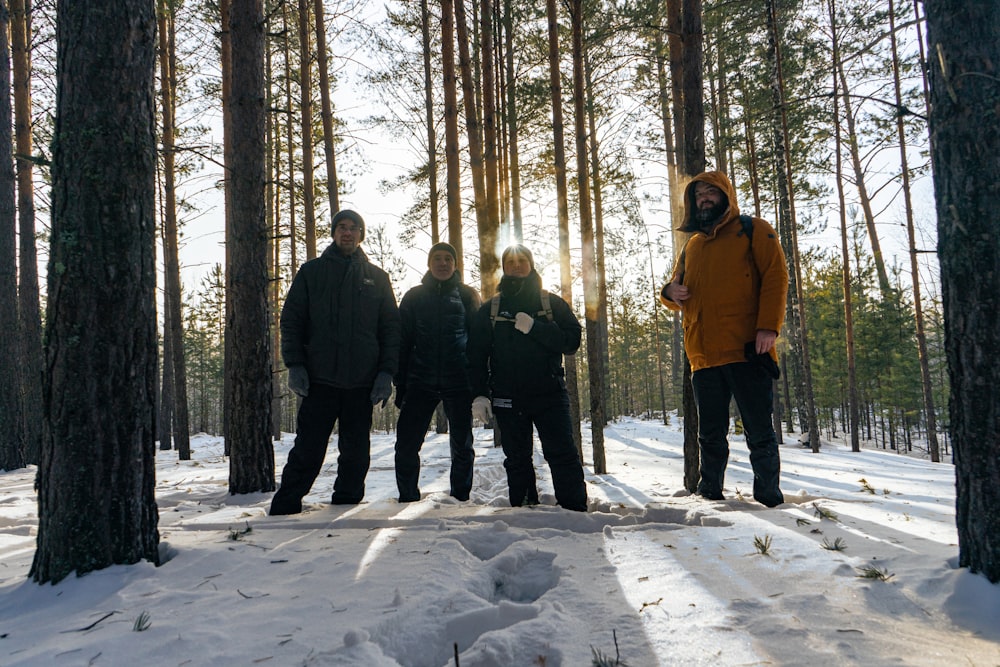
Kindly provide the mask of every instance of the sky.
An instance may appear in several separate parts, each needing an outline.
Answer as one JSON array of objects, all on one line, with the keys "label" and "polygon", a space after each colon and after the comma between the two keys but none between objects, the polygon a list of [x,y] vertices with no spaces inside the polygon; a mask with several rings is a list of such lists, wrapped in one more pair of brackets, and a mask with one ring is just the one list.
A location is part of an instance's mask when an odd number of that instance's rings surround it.
[{"label": "sky", "polygon": [[[231,496],[221,438],[201,434],[192,439],[192,461],[178,461],[174,451],[157,453],[157,497],[163,565],[116,566],[42,586],[27,580],[37,531],[34,467],[0,474],[0,666],[85,665],[290,665],[356,667],[578,667],[592,665],[595,653],[630,667],[682,665],[944,665],[1000,666],[1000,586],[957,566],[953,465],[879,449],[853,453],[838,440],[825,441],[818,455],[789,439],[781,447],[784,504],[770,510],[750,499],[752,480],[743,436],[734,436],[723,501],[706,501],[683,490],[682,434],[676,417],[670,423],[624,419],[606,428],[607,474],[593,475],[587,423],[584,427],[589,512],[577,514],[555,506],[547,467],[536,453],[542,505],[511,509],[507,500],[501,449],[493,447],[492,432],[477,427],[475,480],[471,501],[458,502],[448,496],[448,436],[430,433],[422,454],[422,500],[398,504],[393,469],[394,434],[375,433],[365,502],[353,507],[329,505],[335,473],[335,440],[301,515],[267,517],[271,493]],[[274,446],[280,471],[294,437],[288,433]]]}]

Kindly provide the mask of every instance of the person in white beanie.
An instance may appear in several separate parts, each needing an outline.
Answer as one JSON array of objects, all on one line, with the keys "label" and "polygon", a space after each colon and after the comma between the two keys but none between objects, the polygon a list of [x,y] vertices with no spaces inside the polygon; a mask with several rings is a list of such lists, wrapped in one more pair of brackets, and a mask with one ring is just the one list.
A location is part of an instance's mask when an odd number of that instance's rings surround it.
[{"label": "person in white beanie", "polygon": [[575,354],[581,343],[581,326],[569,305],[558,296],[544,291],[530,251],[524,245],[509,246],[502,254],[503,276],[498,287],[498,296],[484,303],[474,321],[467,350],[473,393],[473,417],[485,422],[495,416],[505,458],[510,504],[514,506],[537,504],[539,500],[533,465],[533,428],[537,429],[544,457],[550,469],[557,503],[567,510],[587,511],[587,494],[582,463],[573,440],[568,396],[562,363],[563,354]]}]

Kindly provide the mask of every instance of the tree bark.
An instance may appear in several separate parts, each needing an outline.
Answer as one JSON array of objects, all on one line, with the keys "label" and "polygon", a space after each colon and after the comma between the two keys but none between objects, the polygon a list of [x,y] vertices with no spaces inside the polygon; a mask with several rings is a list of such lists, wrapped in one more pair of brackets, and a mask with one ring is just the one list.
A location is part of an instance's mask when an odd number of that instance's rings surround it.
[{"label": "tree bark", "polygon": [[879,287],[883,297],[887,297],[890,291],[890,285],[883,255],[875,224],[875,216],[872,209],[871,201],[866,184],[865,174],[861,159],[853,110],[850,99],[850,91],[841,61],[839,73],[842,89],[841,93],[845,111],[844,115],[847,123],[848,131],[848,146],[850,150],[851,160],[860,201],[871,245],[879,283]]},{"label": "tree bark", "polygon": [[20,376],[22,404],[23,443],[25,462],[37,464],[40,460],[42,412],[42,376],[43,360],[40,303],[40,289],[35,238],[35,217],[32,148],[31,56],[28,43],[27,0],[11,0],[10,5],[10,31],[13,78],[14,124],[16,150],[17,204],[19,235],[18,321],[21,343]]},{"label": "tree bark", "polygon": [[523,239],[523,229],[521,199],[521,185],[519,159],[519,126],[514,57],[513,30],[513,0],[504,0],[504,17],[506,68],[506,87],[507,99],[506,112],[508,143],[512,229],[512,239],[519,244]]},{"label": "tree bark", "polygon": [[[596,266],[598,289],[598,321],[599,345],[603,361],[603,366],[606,371],[611,367],[609,347],[609,323],[608,298],[605,261],[603,202],[603,181],[600,168],[600,156],[597,132],[593,80],[588,49],[584,47],[584,63],[586,94],[586,108],[589,138],[589,153],[592,186]],[[611,405],[611,373],[605,372],[602,383],[605,409],[603,426],[616,414]]]},{"label": "tree bark", "polygon": [[174,123],[174,110],[175,102],[173,92],[176,82],[173,60],[173,16],[170,4],[164,2],[159,9],[159,53],[160,67],[163,164],[163,229],[165,306],[169,311],[169,317],[165,317],[165,337],[169,336],[171,358],[164,360],[164,366],[172,371],[172,399],[173,439],[180,460],[190,460],[191,455],[190,448],[187,385],[183,329],[182,298],[178,245],[178,229],[176,211]]},{"label": "tree bark", "polygon": [[[683,191],[692,178],[705,170],[704,115],[702,96],[703,81],[702,64],[702,24],[700,0],[667,0],[669,42],[671,70],[673,78],[675,137],[677,142],[678,166],[677,191],[674,198],[675,206],[682,206]],[[684,487],[692,493],[696,490],[700,475],[700,459],[698,439],[698,415],[691,382],[690,365],[685,353],[683,363],[682,394],[685,468]]]},{"label": "tree bark", "polygon": [[949,430],[952,438],[956,476],[956,520],[959,542],[959,565],[986,576],[993,583],[1000,582],[1000,446],[996,432],[1000,403],[993,389],[1000,380],[1000,358],[994,353],[1000,343],[997,296],[1000,292],[1000,245],[996,240],[995,204],[1000,193],[1000,134],[983,129],[998,126],[996,74],[1000,59],[1000,45],[994,32],[1000,21],[1000,5],[972,0],[941,0],[925,4],[930,54],[931,147],[938,226],[938,241],[945,320],[945,337],[951,393]]},{"label": "tree bark", "polygon": [[[425,107],[425,118],[427,145],[428,192],[431,235],[431,241],[433,245],[440,241],[439,198],[437,147],[437,138],[435,125],[434,90],[432,70],[432,47],[430,24],[430,13],[427,0],[420,0],[421,20],[422,55],[424,77]],[[461,270],[462,265],[460,261],[457,267]]]},{"label": "tree bark", "polygon": [[590,413],[592,431],[593,465],[595,475],[607,473],[604,443],[604,428],[606,417],[606,408],[604,390],[605,366],[600,344],[599,308],[600,304],[599,279],[593,226],[587,157],[586,104],[586,90],[584,66],[584,46],[583,33],[584,13],[583,0],[573,0],[571,6],[575,133],[576,147],[577,176],[582,244],[582,272],[584,292],[586,339],[589,373]]},{"label": "tree bark", "polygon": [[455,59],[455,17],[453,0],[442,0],[442,17],[441,21],[442,37],[442,67],[444,83],[445,123],[446,190],[449,242],[457,251],[458,258],[457,269],[464,269],[462,233],[462,219],[458,127],[457,74]]},{"label": "tree bark", "polygon": [[789,264],[789,293],[792,298],[793,321],[797,321],[797,326],[792,329],[793,336],[797,334],[799,358],[799,386],[802,409],[806,414],[800,416],[800,420],[804,421],[813,453],[820,450],[820,437],[814,400],[809,352],[807,320],[803,293],[801,264],[797,240],[797,224],[795,215],[793,185],[784,89],[781,46],[781,34],[775,0],[768,0],[768,17],[770,52],[773,67],[772,96],[774,101],[775,175],[777,181],[780,216],[779,226],[787,231],[786,259]]},{"label": "tree bark", "polygon": [[481,84],[483,103],[483,160],[485,187],[485,229],[480,227],[480,236],[493,239],[492,253],[495,258],[499,237],[500,222],[499,203],[499,184],[497,138],[498,133],[496,117],[497,97],[495,88],[496,80],[494,61],[494,6],[492,0],[482,0],[480,16],[482,79]]},{"label": "tree bark", "polygon": [[[272,49],[266,48],[265,53],[265,126],[266,146],[265,171],[268,175],[265,188],[265,219],[270,232],[268,238],[268,274],[270,278],[269,300],[271,335],[271,377],[272,383],[271,418],[271,438],[278,442],[281,438],[283,406],[286,382],[280,355],[280,311],[282,278],[281,241],[280,188],[276,187],[280,176],[280,158],[278,128],[273,110],[275,84],[273,73]],[[269,13],[265,27],[265,34],[270,34],[272,16]]]},{"label": "tree bark", "polygon": [[476,90],[470,53],[470,45],[464,0],[454,0],[456,34],[459,51],[459,70],[462,81],[463,97],[467,131],[479,243],[480,261],[481,295],[484,300],[489,299],[495,292],[500,266],[497,248],[498,226],[492,226],[487,210],[488,203],[481,132],[481,123],[477,112],[476,99]]},{"label": "tree bark", "polygon": [[851,273],[851,260],[848,242],[848,224],[842,174],[842,141],[839,106],[838,75],[840,60],[840,48],[836,17],[836,0],[829,0],[829,13],[831,24],[833,64],[832,81],[833,122],[835,130],[835,171],[839,208],[841,235],[842,272],[845,324],[845,348],[847,360],[847,393],[849,424],[852,452],[860,452],[860,438],[859,399],[857,381],[853,310],[853,301]]},{"label": "tree bark", "polygon": [[[937,437],[937,427],[932,384],[930,374],[921,290],[912,198],[909,173],[905,127],[903,114],[899,111],[896,115],[897,134],[900,150],[902,189],[904,200],[909,247],[911,278],[913,292],[915,323],[915,333],[918,345],[918,355],[929,451],[932,462],[941,462]],[[894,91],[897,109],[903,109],[899,60],[897,46],[894,1],[889,0],[890,39],[892,52]]]},{"label": "tree bark", "polygon": [[[323,0],[315,0],[314,5],[316,38],[317,42],[317,64],[319,73],[324,149],[327,173],[327,187],[331,210],[331,215],[335,212],[340,210],[339,195],[339,183],[337,175],[335,147],[333,129],[333,118],[331,94],[328,66],[324,6]],[[423,6],[426,7],[426,0],[422,0]]]},{"label": "tree bark", "polygon": [[53,164],[52,229],[46,325],[47,350],[42,461],[38,470],[39,532],[30,576],[38,583],[57,582],[75,570],[78,575],[111,565],[134,563],[142,558],[158,564],[157,510],[154,497],[156,346],[155,298],[155,180],[156,156],[154,79],[156,14],[153,0],[59,0],[57,8],[57,80]]},{"label": "tree bark", "polygon": [[[553,164],[556,182],[560,268],[561,297],[572,306],[573,302],[572,278],[572,262],[570,251],[568,189],[566,163],[561,73],[556,0],[545,0],[548,26],[548,47],[553,137]],[[564,355],[567,387],[570,399],[570,410],[574,440],[583,461],[578,370],[575,355]]]},{"label": "tree bark", "polygon": [[[671,232],[671,261],[676,259],[678,248],[678,235],[673,232],[678,226],[681,213],[677,182],[677,154],[672,126],[673,118],[670,109],[671,100],[667,85],[666,63],[667,49],[662,34],[662,29],[657,25],[654,37],[654,53],[657,75],[657,93],[664,139],[664,149],[666,158],[668,189],[671,204],[668,225]],[[671,386],[676,393],[682,392],[683,350],[681,336],[681,328],[680,313],[670,310],[671,330]],[[663,402],[664,416],[667,420],[665,408],[666,403],[664,398]],[[663,381],[661,376],[661,395]]]},{"label": "tree bark", "polygon": [[233,162],[229,165],[233,196],[233,222],[227,242],[231,249],[230,289],[227,300],[232,302],[229,330],[232,340],[230,423],[227,432],[230,455],[230,494],[274,491],[274,455],[270,440],[271,372],[267,264],[268,230],[265,214],[265,186],[264,29],[262,0],[233,0],[230,27],[233,51],[232,78]]},{"label": "tree bark", "polygon": [[284,38],[282,42],[284,61],[284,98],[285,106],[282,114],[285,119],[285,140],[287,163],[287,178],[285,185],[288,195],[290,272],[293,276],[298,270],[299,253],[298,248],[299,238],[297,226],[297,214],[296,191],[294,178],[295,150],[296,145],[295,140],[292,107],[292,93],[291,84],[292,76],[290,35],[290,26],[287,3],[282,3],[282,22]]},{"label": "tree bark", "polygon": [[[11,93],[10,88],[5,86],[0,91],[0,175],[0,330],[18,333],[16,240],[15,173],[13,160],[9,157],[13,151]],[[13,470],[24,466],[23,427],[21,393],[21,377],[18,355],[8,350],[0,355],[0,470]],[[10,53],[8,39],[9,17],[5,3],[0,3],[0,81],[10,81]]]},{"label": "tree bark", "polygon": [[307,0],[298,0],[299,53],[299,82],[301,127],[300,140],[302,155],[303,222],[305,233],[306,260],[317,257],[316,236],[315,203],[312,130],[312,112],[311,45],[309,35],[309,4]]}]

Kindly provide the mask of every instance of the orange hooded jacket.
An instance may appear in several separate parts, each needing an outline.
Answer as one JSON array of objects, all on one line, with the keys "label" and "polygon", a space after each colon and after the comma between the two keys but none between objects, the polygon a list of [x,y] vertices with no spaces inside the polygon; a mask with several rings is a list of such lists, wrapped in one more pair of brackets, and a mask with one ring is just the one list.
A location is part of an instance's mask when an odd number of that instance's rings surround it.
[{"label": "orange hooded jacket", "polygon": [[[699,174],[686,186],[684,198],[684,224],[678,229],[691,234],[684,251],[675,265],[670,282],[681,282],[689,288],[690,295],[682,306],[666,298],[664,286],[659,299],[669,309],[682,311],[685,350],[693,371],[732,363],[745,361],[744,344],[755,340],[758,329],[780,332],[784,320],[788,280],[785,258],[774,228],[763,219],[753,218],[753,239],[749,240],[743,230],[734,186],[723,172],[714,171]],[[717,187],[726,195],[729,205],[720,222],[706,235],[693,218],[696,209],[693,197],[696,182],[703,182]],[[777,361],[776,351],[772,348],[771,357]]]}]

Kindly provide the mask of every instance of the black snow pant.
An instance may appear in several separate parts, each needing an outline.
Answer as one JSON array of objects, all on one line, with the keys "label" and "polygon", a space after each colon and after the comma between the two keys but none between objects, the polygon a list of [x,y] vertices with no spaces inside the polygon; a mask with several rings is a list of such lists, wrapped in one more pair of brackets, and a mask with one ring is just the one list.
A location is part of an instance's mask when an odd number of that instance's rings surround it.
[{"label": "black snow pant", "polygon": [[533,462],[533,427],[537,429],[544,457],[550,469],[557,503],[565,509],[583,511],[587,510],[587,495],[582,464],[573,440],[568,395],[564,390],[552,395],[528,400],[493,398],[493,408],[497,426],[502,436],[501,441],[505,457],[504,466],[507,472],[509,497],[512,506],[537,503],[538,499]]},{"label": "black snow pant", "polygon": [[756,500],[771,508],[785,501],[779,487],[780,463],[777,441],[772,422],[772,405],[773,397],[772,380],[759,365],[746,361],[698,370],[692,374],[692,386],[698,409],[701,478],[696,492],[709,499],[722,499],[723,484],[729,453],[727,437],[729,426],[729,407],[731,398],[735,398],[742,421],[750,454],[750,462],[754,474],[753,495]]},{"label": "black snow pant", "polygon": [[395,445],[395,470],[400,503],[420,500],[419,480],[420,464],[419,452],[422,446],[437,404],[442,402],[449,424],[451,462],[450,483],[450,495],[459,500],[468,500],[473,482],[473,464],[475,456],[473,446],[471,407],[472,400],[471,391],[467,388],[437,391],[418,387],[409,387],[406,391],[397,422],[397,439]]},{"label": "black snow pant", "polygon": [[335,423],[339,421],[337,473],[331,500],[332,504],[358,504],[364,498],[365,480],[370,464],[370,433],[373,407],[370,398],[370,388],[341,389],[313,382],[298,411],[296,438],[283,471],[280,487],[272,499],[270,514],[293,514],[301,511],[301,500],[310,490],[322,467]]}]

